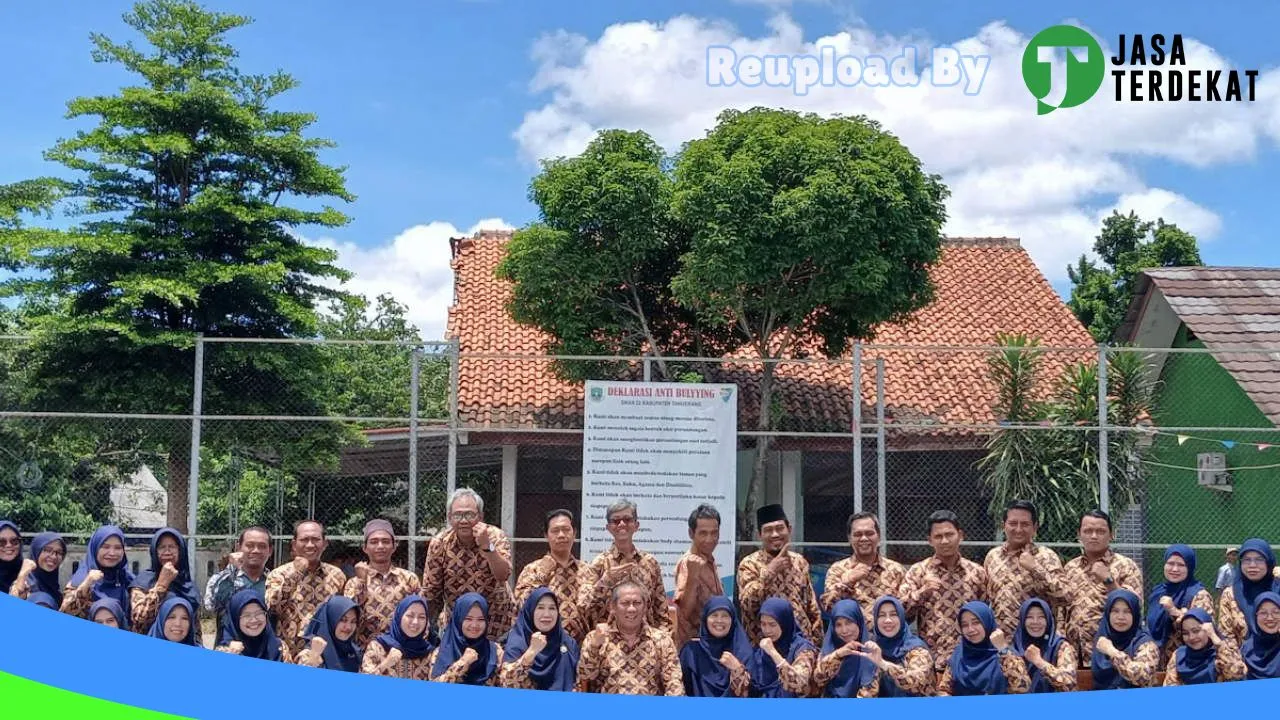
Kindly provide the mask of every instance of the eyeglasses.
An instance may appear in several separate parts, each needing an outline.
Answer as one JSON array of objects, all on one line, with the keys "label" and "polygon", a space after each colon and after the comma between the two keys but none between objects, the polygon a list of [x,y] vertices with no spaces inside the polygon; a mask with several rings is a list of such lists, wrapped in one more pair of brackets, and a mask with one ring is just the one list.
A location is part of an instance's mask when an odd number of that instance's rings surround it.
[{"label": "eyeglasses", "polygon": [[629,524],[635,521],[635,517],[616,517],[608,520],[608,524],[614,526],[620,526]]},{"label": "eyeglasses", "polygon": [[261,621],[266,619],[267,617],[266,613],[260,612],[255,612],[251,613],[245,613],[241,615],[241,619],[251,621]]},{"label": "eyeglasses", "polygon": [[457,521],[463,522],[475,520],[478,516],[478,513],[473,511],[462,511],[458,512],[451,513],[451,519]]},{"label": "eyeglasses", "polygon": [[1258,619],[1264,619],[1271,620],[1280,619],[1280,610],[1259,610],[1256,615]]},{"label": "eyeglasses", "polygon": [[1240,560],[1240,565],[1259,565],[1264,566],[1268,563],[1265,558],[1255,557],[1247,557]]},{"label": "eyeglasses", "polygon": [[21,542],[20,538],[9,538],[7,539],[0,539],[0,547],[7,546],[20,546]]}]

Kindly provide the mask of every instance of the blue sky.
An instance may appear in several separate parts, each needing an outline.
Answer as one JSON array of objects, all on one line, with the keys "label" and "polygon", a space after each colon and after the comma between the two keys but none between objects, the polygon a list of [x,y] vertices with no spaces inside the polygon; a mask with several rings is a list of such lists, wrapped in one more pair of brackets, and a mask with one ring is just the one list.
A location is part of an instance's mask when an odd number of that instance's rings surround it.
[{"label": "blue sky", "polygon": [[[1112,2],[1030,3],[698,1],[524,2],[501,0],[366,3],[215,0],[206,7],[254,16],[256,23],[231,35],[247,71],[286,70],[302,82],[280,105],[318,114],[313,133],[338,142],[325,160],[348,167],[352,223],[313,239],[339,249],[345,264],[357,272],[357,292],[392,292],[409,304],[428,336],[439,329],[449,294],[446,238],[485,224],[518,226],[535,218],[526,192],[537,158],[576,150],[594,130],[604,127],[641,128],[672,147],[705,131],[719,108],[760,104],[832,112],[865,112],[881,120],[953,187],[948,233],[1018,235],[1055,286],[1066,291],[1064,265],[1089,247],[1099,218],[1114,206],[1163,215],[1200,234],[1207,264],[1274,265],[1280,252],[1269,234],[1280,128],[1280,93],[1268,72],[1277,60],[1270,31],[1280,20],[1280,7],[1245,12],[1214,9],[1206,3],[1165,2],[1146,10]],[[88,37],[94,30],[122,40],[127,2],[50,0],[0,7],[0,59],[10,70],[0,92],[0,183],[57,171],[40,153],[77,126],[63,118],[65,102],[75,96],[113,92],[131,79],[118,68],[92,62]],[[1112,102],[1109,80],[1089,105],[1038,117],[1016,70],[1021,49],[1037,30],[1063,21],[1080,21],[1112,51],[1118,33],[1180,32],[1194,41],[1189,63],[1263,70],[1262,95],[1253,105],[1155,105]],[[800,100],[786,90],[716,89],[681,69],[705,61],[707,44],[728,43],[742,52],[797,52],[824,37],[856,55],[924,40],[920,47],[966,42],[991,54],[993,66],[981,92],[968,98],[954,89],[828,88]]]}]

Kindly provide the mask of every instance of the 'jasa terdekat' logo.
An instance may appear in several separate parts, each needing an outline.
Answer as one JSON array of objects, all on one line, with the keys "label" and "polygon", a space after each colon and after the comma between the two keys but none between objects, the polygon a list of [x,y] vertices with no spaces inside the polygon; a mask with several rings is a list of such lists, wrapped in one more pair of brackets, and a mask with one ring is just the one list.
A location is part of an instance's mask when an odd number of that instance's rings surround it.
[{"label": "'jasa terdekat' logo", "polygon": [[[1069,25],[1057,25],[1042,30],[1031,39],[1022,57],[1022,75],[1027,88],[1037,100],[1037,113],[1042,116],[1055,110],[1079,106],[1093,97],[1103,85],[1110,61],[1116,101],[1145,102],[1254,102],[1258,70],[1218,70],[1188,69],[1183,38],[1180,33],[1167,38],[1163,35],[1119,35],[1116,54],[1107,60],[1097,40],[1083,28]],[[1056,90],[1062,97],[1055,105],[1046,101]],[[1054,63],[1055,55],[1065,50],[1065,64]]]}]

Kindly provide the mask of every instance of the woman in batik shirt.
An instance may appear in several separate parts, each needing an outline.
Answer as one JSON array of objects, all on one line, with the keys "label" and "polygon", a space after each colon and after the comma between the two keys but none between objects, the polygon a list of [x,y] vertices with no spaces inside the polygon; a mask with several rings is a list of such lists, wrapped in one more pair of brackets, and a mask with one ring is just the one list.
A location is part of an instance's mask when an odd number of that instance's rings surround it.
[{"label": "woman in batik shirt", "polygon": [[1013,644],[1014,650],[1024,658],[1031,681],[1030,693],[1067,692],[1077,690],[1078,656],[1073,646],[1056,631],[1056,625],[1051,608],[1045,600],[1038,598],[1029,598],[1021,605],[1018,625]]},{"label": "woman in batik shirt", "polygon": [[150,637],[186,645],[197,646],[194,629],[195,621],[194,608],[182,597],[171,597],[162,604],[157,612],[157,616],[148,633]]},{"label": "woman in batik shirt", "polygon": [[102,598],[91,605],[87,613],[88,619],[97,624],[125,630],[129,629],[128,619],[121,605],[112,598]]},{"label": "woman in batik shirt", "polygon": [[442,634],[440,644],[431,655],[431,679],[436,681],[472,685],[497,685],[503,651],[501,645],[487,638],[489,619],[489,605],[484,596],[475,592],[462,595],[454,604],[448,625]]},{"label": "woman in batik shirt", "polygon": [[1203,609],[1211,619],[1214,614],[1213,599],[1207,589],[1195,578],[1196,558],[1195,550],[1185,545],[1172,545],[1166,551],[1164,557],[1164,581],[1154,587],[1148,598],[1147,630],[1162,650],[1162,663],[1183,643],[1179,627],[1182,619],[1191,608]]},{"label": "woman in batik shirt", "polygon": [[[179,532],[172,528],[163,528],[155,533],[150,542],[150,568],[139,572],[130,585],[130,607],[132,626],[139,629],[149,627],[155,618],[157,609],[167,598],[182,597],[193,608],[200,607],[201,598],[195,586],[190,569],[186,542]],[[197,643],[201,643],[201,632],[198,621],[193,627]]]},{"label": "woman in batik shirt", "polygon": [[35,536],[30,545],[30,560],[24,562],[18,576],[9,592],[13,596],[26,600],[31,593],[45,593],[55,600],[55,609],[59,609],[63,600],[62,586],[59,580],[59,570],[66,556],[66,543],[58,533],[46,532]]},{"label": "woman in batik shirt", "polygon": [[308,644],[299,654],[295,661],[299,665],[349,672],[359,672],[363,653],[355,639],[363,610],[353,599],[342,595],[335,595],[319,606],[310,621],[303,638]]},{"label": "woman in batik shirt", "polygon": [[945,696],[989,695],[1026,693],[1031,685],[1025,662],[1015,654],[1003,632],[997,629],[994,611],[985,602],[971,601],[962,605],[957,621],[960,628],[961,641],[956,648],[938,683],[938,694]]},{"label": "woman in batik shirt", "polygon": [[1208,613],[1198,608],[1193,608],[1184,615],[1181,622],[1181,628],[1184,644],[1177,649],[1169,659],[1163,685],[1168,686],[1226,682],[1244,679],[1247,669],[1239,650],[1232,639],[1219,636]]},{"label": "woman in batik shirt", "polygon": [[1246,679],[1267,679],[1280,678],[1280,594],[1269,592],[1260,595],[1256,598],[1254,619],[1257,631],[1249,636],[1241,650],[1242,655],[1247,668]]},{"label": "woman in batik shirt", "polygon": [[16,524],[7,520],[0,520],[0,593],[9,593],[23,566],[22,551],[22,543],[20,531]]},{"label": "woman in batik shirt", "polygon": [[214,650],[274,662],[291,662],[292,658],[288,649],[277,636],[270,624],[265,599],[258,591],[250,588],[239,591],[230,598],[227,612],[223,617],[220,635],[226,644]]},{"label": "woman in batik shirt", "polygon": [[534,588],[525,600],[513,628],[508,635],[498,682],[508,688],[572,692],[576,681],[580,651],[577,642],[564,630],[559,598],[548,586]]},{"label": "woman in batik shirt", "polygon": [[882,697],[894,697],[927,696],[933,694],[936,684],[932,653],[925,642],[910,629],[904,606],[898,598],[890,596],[882,596],[875,601],[873,605],[875,642],[865,649],[866,654],[881,670],[877,696]]},{"label": "woman in batik shirt", "polygon": [[1159,648],[1140,620],[1140,601],[1137,595],[1129,590],[1117,589],[1107,594],[1090,664],[1094,690],[1121,689],[1153,686],[1159,666]]},{"label": "woman in batik shirt", "polygon": [[426,602],[421,595],[409,595],[398,604],[388,631],[374,638],[365,651],[360,670],[364,674],[413,679],[426,681],[430,679],[430,655],[434,646],[428,634],[429,626]]},{"label": "woman in batik shirt", "polygon": [[116,601],[124,611],[126,618],[131,618],[129,587],[134,578],[128,567],[123,532],[117,526],[103,526],[94,532],[88,543],[86,556],[65,587],[61,612],[85,618],[89,608],[95,601],[105,598],[110,598]]},{"label": "woman in batik shirt", "polygon": [[814,694],[823,697],[843,698],[862,697],[875,697],[878,693],[880,671],[876,664],[862,651],[863,643],[867,641],[866,625],[860,605],[855,600],[841,599],[834,604],[831,611],[831,618],[813,675]]},{"label": "woman in batik shirt", "polygon": [[753,697],[806,697],[810,691],[810,683],[817,656],[817,648],[802,634],[797,631],[793,607],[787,598],[773,596],[762,602],[759,614],[761,639],[749,666],[751,685],[749,694]]},{"label": "woman in batik shirt", "polygon": [[707,697],[748,697],[750,686],[750,676],[747,666],[751,663],[754,650],[729,598],[723,595],[710,597],[704,606],[698,637],[688,640],[680,650],[679,657],[686,696]]},{"label": "woman in batik shirt", "polygon": [[1275,577],[1277,562],[1269,543],[1261,538],[1253,538],[1242,543],[1239,549],[1239,564],[1234,583],[1223,591],[1220,600],[1219,624],[1223,635],[1231,637],[1238,646],[1242,646],[1249,634],[1256,630],[1253,622],[1257,597],[1266,592],[1280,593],[1280,580]]}]

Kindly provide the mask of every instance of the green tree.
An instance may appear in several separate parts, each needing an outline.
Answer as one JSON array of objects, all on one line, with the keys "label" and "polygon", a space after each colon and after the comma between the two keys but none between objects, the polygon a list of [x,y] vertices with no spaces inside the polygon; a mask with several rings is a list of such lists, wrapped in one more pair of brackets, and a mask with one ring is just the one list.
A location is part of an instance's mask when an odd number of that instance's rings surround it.
[{"label": "green tree", "polygon": [[[23,274],[0,285],[0,293],[50,308],[32,321],[31,369],[23,403],[31,409],[186,414],[192,409],[193,345],[197,332],[213,338],[282,338],[315,336],[318,303],[343,295],[320,282],[349,275],[332,264],[337,254],[305,244],[295,232],[300,226],[342,226],[348,219],[325,202],[332,199],[351,201],[341,170],[324,164],[318,154],[332,143],[304,135],[315,116],[270,107],[298,83],[286,73],[243,74],[224,35],[251,22],[245,17],[208,11],[185,0],[153,0],[137,4],[123,21],[147,40],[144,48],[92,34],[94,61],[117,64],[139,80],[113,95],[71,100],[69,119],[96,118],[96,124],[60,142],[45,155],[70,170],[74,179],[32,181],[25,194],[7,190],[27,210],[56,193],[79,224],[61,231],[30,227],[0,227],[0,244],[9,250],[4,260]],[[326,415],[329,371],[323,351],[312,345],[210,345],[203,379],[205,413]],[[336,423],[207,422],[202,434],[204,448],[257,447],[286,467],[331,463],[348,431]],[[177,422],[118,423],[101,429],[98,442],[117,448],[135,448],[165,457],[169,524],[186,530],[190,424]]]},{"label": "green tree", "polygon": [[1102,264],[1097,264],[1082,255],[1076,264],[1067,268],[1072,290],[1068,305],[1098,343],[1112,342],[1132,300],[1137,277],[1143,270],[1151,268],[1193,266],[1202,264],[1195,237],[1161,218],[1154,222],[1144,221],[1132,211],[1127,216],[1115,211],[1104,220],[1102,230],[1095,240],[1094,250]]}]

